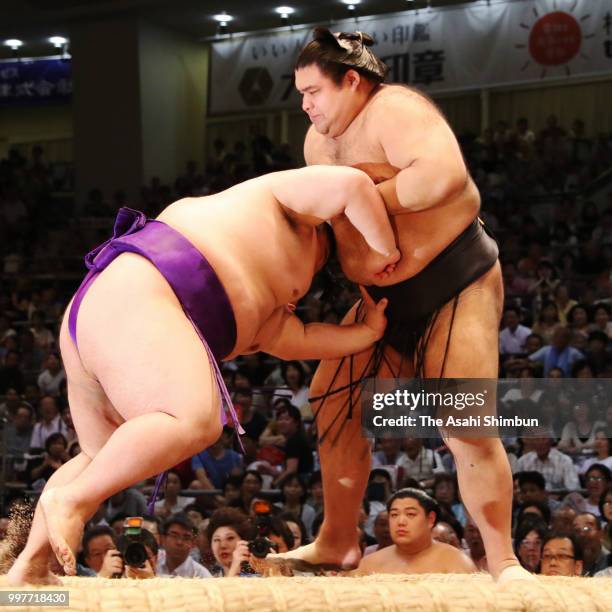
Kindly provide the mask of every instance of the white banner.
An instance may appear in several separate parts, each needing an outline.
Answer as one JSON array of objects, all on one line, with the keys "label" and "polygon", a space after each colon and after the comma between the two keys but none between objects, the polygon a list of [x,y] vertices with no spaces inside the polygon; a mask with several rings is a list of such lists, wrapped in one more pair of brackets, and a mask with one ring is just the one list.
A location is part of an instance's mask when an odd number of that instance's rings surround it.
[{"label": "white banner", "polygon": [[[589,75],[612,74],[612,0],[528,0],[486,3],[482,2],[437,9],[413,10],[393,15],[337,22],[332,29],[336,31],[364,30],[377,41],[372,50],[391,67],[389,81],[409,83],[431,93],[446,92]],[[299,107],[300,98],[293,86],[293,66],[300,49],[310,40],[311,29],[254,36],[214,43],[212,49],[210,114]]]}]

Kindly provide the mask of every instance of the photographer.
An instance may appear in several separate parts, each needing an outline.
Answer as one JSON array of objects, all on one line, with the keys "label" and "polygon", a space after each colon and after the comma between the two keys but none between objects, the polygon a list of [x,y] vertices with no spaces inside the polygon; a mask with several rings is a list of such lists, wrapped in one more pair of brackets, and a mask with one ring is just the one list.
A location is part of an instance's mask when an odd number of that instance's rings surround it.
[{"label": "photographer", "polygon": [[87,566],[95,572],[98,577],[109,578],[122,578],[141,579],[154,578],[156,573],[158,546],[152,534],[145,529],[140,529],[139,541],[143,550],[141,557],[147,556],[143,561],[139,558],[137,563],[131,562],[130,555],[126,555],[129,543],[129,536],[123,535],[116,539],[112,528],[102,526],[93,528],[87,531],[83,539],[83,556]]},{"label": "photographer", "polygon": [[247,541],[251,537],[252,528],[244,514],[237,509],[225,508],[214,512],[211,518],[206,531],[217,565],[212,574],[217,577],[231,577],[240,575],[243,562],[249,563],[251,559]]}]

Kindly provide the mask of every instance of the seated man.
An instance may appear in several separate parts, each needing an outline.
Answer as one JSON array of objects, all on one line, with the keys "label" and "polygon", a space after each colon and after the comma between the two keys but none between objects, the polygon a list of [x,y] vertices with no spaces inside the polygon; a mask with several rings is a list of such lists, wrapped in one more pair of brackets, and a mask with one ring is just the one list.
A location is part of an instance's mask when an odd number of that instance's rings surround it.
[{"label": "seated man", "polygon": [[192,578],[209,578],[211,574],[205,567],[198,563],[190,556],[190,552],[194,545],[197,531],[192,522],[185,515],[177,514],[167,519],[164,524],[161,537],[162,545],[157,564],[157,575],[162,576]]},{"label": "seated man", "polygon": [[382,337],[386,324],[384,298],[377,306],[364,291],[365,320],[348,326],[303,324],[289,306],[307,293],[315,273],[323,266],[331,250],[331,231],[323,221],[344,212],[371,247],[383,256],[369,270],[371,280],[386,278],[400,257],[382,199],[371,179],[358,169],[339,167],[311,167],[262,176],[206,198],[186,198],[167,207],[156,220],[147,220],[143,214],[124,208],[119,211],[113,237],[86,257],[90,271],[69,306],[61,328],[60,346],[68,380],[70,407],[82,452],[56,471],[40,497],[28,543],[8,574],[8,584],[58,583],[48,570],[49,543],[68,576],[76,572],[74,555],[85,524],[103,500],[200,452],[218,438],[226,421],[220,400],[225,398],[236,427],[240,427],[216,361],[262,350],[283,359],[333,358],[362,351]]},{"label": "seated man", "polygon": [[541,569],[540,574],[548,576],[581,576],[583,568],[583,552],[582,547],[574,536],[566,533],[554,532],[546,537],[543,542],[541,561]]},{"label": "seated man", "polygon": [[356,571],[357,574],[383,573],[468,573],[477,571],[474,565],[465,554],[453,546],[435,541],[432,537],[432,530],[438,518],[439,507],[436,501],[421,490],[408,488],[399,490],[387,502],[390,533],[393,545],[364,557]]}]

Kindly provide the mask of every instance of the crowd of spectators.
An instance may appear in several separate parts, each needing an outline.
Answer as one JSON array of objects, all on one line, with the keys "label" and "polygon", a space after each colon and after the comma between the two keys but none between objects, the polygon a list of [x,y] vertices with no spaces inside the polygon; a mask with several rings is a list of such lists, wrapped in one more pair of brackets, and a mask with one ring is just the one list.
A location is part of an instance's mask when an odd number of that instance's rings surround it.
[{"label": "crowd of spectators", "polygon": [[[537,135],[522,118],[512,130],[504,121],[481,136],[465,135],[460,139],[468,166],[483,196],[482,216],[499,239],[505,286],[505,306],[500,333],[500,377],[520,379],[520,384],[499,400],[508,410],[538,410],[550,416],[550,433],[535,438],[518,434],[505,442],[515,477],[514,520],[515,549],[523,565],[533,572],[592,575],[612,565],[610,550],[612,535],[612,396],[606,395],[605,380],[612,377],[612,191],[598,207],[584,195],[591,182],[612,166],[612,136],[587,137],[580,119],[567,131],[552,116]],[[252,559],[247,542],[254,538],[254,509],[260,501],[271,501],[269,538],[278,550],[289,550],[312,540],[321,524],[324,506],[316,443],[316,426],[308,401],[308,387],[316,362],[283,362],[255,353],[224,364],[223,373],[244,430],[244,454],[237,451],[235,433],[229,427],[215,444],[173,468],[150,515],[146,500],[153,482],[143,482],[110,498],[98,510],[85,530],[79,566],[82,575],[146,577],[156,575],[207,577],[243,575]],[[57,343],[60,318],[84,271],[79,257],[97,243],[118,207],[128,203],[120,190],[109,201],[98,188],[68,216],[55,199],[52,167],[37,147],[28,160],[13,150],[0,164],[0,410],[6,459],[5,512],[12,499],[40,491],[51,474],[80,450],[70,415],[65,376]],[[482,540],[459,495],[453,460],[441,439],[381,437],[373,450],[372,470],[360,522],[362,552],[390,568],[412,544],[401,541],[401,520],[419,520],[420,543],[441,542],[464,551],[470,567],[487,570]],[[254,175],[294,166],[288,150],[260,137],[251,144],[215,142],[213,153],[201,173],[192,161],[171,187],[155,179],[142,189],[140,202],[128,204],[153,215],[179,197],[208,195]],[[354,288],[342,283],[327,300],[316,287],[297,308],[303,319],[338,322],[355,298]],[[142,568],[126,567],[118,550],[127,516],[144,516],[146,561]],[[552,395],[538,388],[538,380],[560,379],[592,380],[591,393]],[[101,221],[93,233],[73,231],[93,218]],[[0,518],[0,538],[7,527],[5,518]],[[411,492],[390,497],[409,486]]]}]

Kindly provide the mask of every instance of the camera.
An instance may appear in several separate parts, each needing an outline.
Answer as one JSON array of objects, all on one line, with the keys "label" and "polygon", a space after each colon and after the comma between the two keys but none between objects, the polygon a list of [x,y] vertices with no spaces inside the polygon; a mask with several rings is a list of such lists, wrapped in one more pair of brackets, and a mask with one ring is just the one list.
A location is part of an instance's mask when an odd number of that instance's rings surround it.
[{"label": "camera", "polygon": [[142,526],[143,521],[142,517],[129,517],[125,520],[123,535],[118,538],[117,547],[121,555],[125,565],[135,568],[142,568],[149,557],[144,543],[148,543],[145,532]]},{"label": "camera", "polygon": [[255,516],[256,537],[248,543],[249,552],[256,558],[263,559],[272,551],[277,552],[279,547],[267,537],[272,532],[271,512],[272,508],[269,502],[261,500],[254,502],[253,509]]}]

